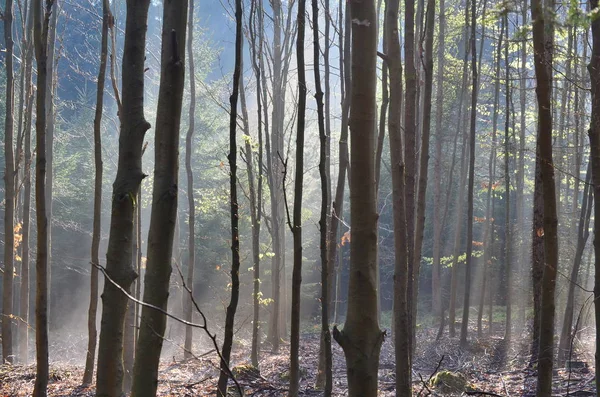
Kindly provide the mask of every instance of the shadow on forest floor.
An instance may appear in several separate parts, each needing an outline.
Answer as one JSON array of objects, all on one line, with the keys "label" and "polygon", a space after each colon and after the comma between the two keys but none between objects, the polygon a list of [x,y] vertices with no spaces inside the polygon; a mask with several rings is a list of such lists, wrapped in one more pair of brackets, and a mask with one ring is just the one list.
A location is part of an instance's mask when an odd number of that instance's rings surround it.
[{"label": "shadow on forest floor", "polygon": [[[536,369],[527,367],[529,360],[529,338],[515,335],[511,344],[507,345],[501,337],[502,333],[477,338],[473,330],[468,348],[460,349],[458,338],[449,338],[446,333],[439,341],[434,340],[438,329],[430,328],[418,331],[417,352],[413,362],[414,396],[440,395],[434,388],[423,386],[436,369],[458,372],[465,376],[472,390],[485,391],[488,395],[507,396],[535,396]],[[182,361],[173,356],[162,363],[159,378],[159,396],[205,396],[214,395],[218,373],[218,359],[212,354],[200,358]],[[243,370],[248,367],[249,352],[240,342],[233,356],[233,367],[238,367],[238,380],[248,396],[283,396],[287,395],[289,345],[284,344],[278,354],[272,354],[266,350],[261,353],[260,372]],[[595,396],[594,383],[593,354],[588,353],[590,340],[583,338],[579,352],[574,352],[574,356],[586,365],[569,373],[566,369],[555,370],[554,395]],[[51,366],[51,378],[47,395],[54,397],[92,397],[95,389],[80,386],[84,368],[78,365],[53,362]],[[0,396],[30,396],[33,389],[35,366],[3,365],[0,369]],[[303,334],[301,340],[302,396],[320,396],[322,392],[314,388],[317,369],[319,338],[317,334]],[[394,352],[391,338],[387,337],[382,348],[379,375],[380,396],[395,396]],[[339,346],[334,343],[334,396],[347,396],[347,385],[344,356]]]}]

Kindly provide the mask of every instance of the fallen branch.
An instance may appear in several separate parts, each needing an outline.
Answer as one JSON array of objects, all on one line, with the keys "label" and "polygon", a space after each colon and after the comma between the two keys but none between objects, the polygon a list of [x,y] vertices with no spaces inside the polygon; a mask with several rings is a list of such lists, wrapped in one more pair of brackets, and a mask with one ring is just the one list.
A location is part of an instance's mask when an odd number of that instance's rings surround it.
[{"label": "fallen branch", "polygon": [[498,397],[506,397],[496,393],[483,391],[479,390],[472,390],[470,391],[465,391],[464,393],[467,395],[484,395]]}]

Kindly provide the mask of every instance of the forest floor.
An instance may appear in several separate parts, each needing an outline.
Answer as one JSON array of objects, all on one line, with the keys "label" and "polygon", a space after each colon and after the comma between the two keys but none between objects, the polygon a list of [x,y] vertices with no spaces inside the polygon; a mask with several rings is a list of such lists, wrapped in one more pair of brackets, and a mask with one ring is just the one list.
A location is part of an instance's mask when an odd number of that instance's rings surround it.
[{"label": "forest floor", "polygon": [[[430,378],[441,371],[451,371],[459,373],[467,380],[467,395],[516,396],[535,396],[536,369],[528,368],[529,338],[514,337],[515,342],[507,347],[500,335],[487,336],[480,338],[472,337],[468,348],[460,349],[458,338],[445,337],[435,341],[437,329],[425,329],[418,332],[418,346],[413,365],[413,387],[415,396],[427,396],[444,395],[440,390],[429,385]],[[162,363],[159,378],[159,396],[185,397],[214,395],[218,373],[218,360],[214,353],[185,361],[166,360]],[[261,353],[260,374],[249,366],[247,349],[238,348],[233,357],[233,368],[246,396],[285,396],[287,391],[289,360],[288,353],[289,345],[284,344],[277,355],[265,351]],[[583,367],[569,371],[562,369],[555,370],[554,396],[595,396],[593,358],[587,337],[582,339],[581,346],[572,358]],[[54,397],[81,397],[94,395],[94,388],[80,386],[83,373],[83,366],[65,362],[52,362],[48,395]],[[0,397],[31,396],[35,375],[35,366],[3,365],[0,369]],[[319,334],[303,334],[301,340],[302,396],[320,396],[323,392],[314,388],[317,369],[317,360],[319,344]],[[388,337],[382,347],[379,372],[380,396],[395,396],[394,355],[392,340]],[[334,396],[347,396],[347,385],[344,355],[340,347],[334,341]]]}]

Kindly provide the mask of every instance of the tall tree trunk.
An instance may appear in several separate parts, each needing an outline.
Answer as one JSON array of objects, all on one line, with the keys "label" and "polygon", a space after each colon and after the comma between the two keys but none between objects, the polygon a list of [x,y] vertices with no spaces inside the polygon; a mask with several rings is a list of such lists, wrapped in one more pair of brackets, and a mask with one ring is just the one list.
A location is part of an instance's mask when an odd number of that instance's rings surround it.
[{"label": "tall tree trunk", "polygon": [[32,162],[31,141],[32,119],[34,100],[34,96],[32,86],[32,73],[34,42],[33,44],[34,14],[33,1],[30,1],[28,8],[27,25],[26,30],[27,40],[25,75],[24,84],[26,84],[26,103],[24,129],[23,133],[24,139],[24,171],[23,184],[24,186],[22,240],[21,244],[22,250],[21,283],[20,296],[20,316],[23,321],[19,323],[19,356],[22,363],[27,364],[29,359],[29,340],[30,284],[30,234],[31,212],[31,169]]},{"label": "tall tree trunk", "polygon": [[[525,243],[525,239],[527,227],[525,213],[525,151],[526,129],[527,81],[528,76],[527,61],[527,44],[526,40],[522,40],[520,47],[519,93],[520,112],[519,135],[518,168],[516,179],[516,195],[518,232],[516,236],[518,243],[517,249],[518,253],[520,268],[518,272],[519,277],[522,281],[521,286],[523,290],[527,290],[528,285],[527,268],[525,259],[527,256],[527,247]],[[518,307],[519,331],[525,324],[525,313],[528,306],[527,299],[519,299]],[[527,26],[527,2],[521,2],[521,20],[522,26]]]},{"label": "tall tree trunk", "polygon": [[48,301],[48,316],[49,326],[52,320],[52,236],[53,200],[54,172],[54,143],[55,117],[54,98],[56,93],[57,83],[57,77],[55,67],[55,49],[57,20],[59,11],[59,0],[53,0],[53,5],[50,14],[48,33],[47,66],[47,77],[46,82],[47,86],[46,105],[46,147],[47,151],[46,156],[46,194],[48,222],[48,231],[47,235],[48,243],[48,286],[49,290]]},{"label": "tall tree trunk", "polygon": [[[408,312],[409,318],[413,320],[413,306],[415,286],[415,252],[414,248],[415,234],[415,194],[417,171],[417,119],[416,114],[418,102],[417,91],[417,71],[415,65],[415,0],[405,0],[405,32],[405,66],[404,70],[406,85],[404,115],[404,128],[405,140],[404,153],[405,173],[406,219],[408,251],[408,283],[407,288]],[[411,350],[414,350],[412,346],[416,324],[411,320],[409,330]]]},{"label": "tall tree trunk", "polygon": [[36,304],[35,308],[36,326],[36,358],[37,362],[36,377],[33,394],[34,397],[46,397],[49,374],[48,329],[48,244],[47,236],[48,228],[48,218],[46,210],[46,122],[47,56],[48,27],[53,0],[46,0],[44,10],[42,6],[42,0],[35,0],[33,4],[34,10],[34,32],[35,52],[37,67],[36,128],[36,172],[35,191],[37,235],[36,282]]},{"label": "tall tree trunk", "polygon": [[[589,134],[591,149],[592,174],[594,191],[594,226],[595,231],[594,244],[594,250],[595,256],[594,265],[595,271],[594,290],[595,318],[596,324],[600,324],[600,233],[596,232],[600,229],[600,190],[600,19],[594,18],[591,23],[592,35],[592,50],[590,62],[588,68],[591,81],[592,95],[592,110],[591,123]],[[597,369],[600,365],[600,333],[596,327],[596,346],[595,363]],[[590,0],[590,9],[593,11],[597,10],[599,5],[598,0]],[[600,377],[595,378],[596,390],[600,390]]]},{"label": "tall tree trunk", "polygon": [[150,0],[128,0],[122,70],[122,98],[121,129],[119,140],[119,153],[117,173],[113,187],[110,233],[107,251],[106,274],[112,280],[106,280],[102,296],[103,306],[98,356],[97,397],[120,397],[122,393],[123,379],[123,329],[128,299],[113,282],[128,292],[137,274],[132,262],[132,240],[134,236],[134,218],[140,184],[144,176],[141,166],[143,141],[146,132],[150,127],[143,114],[145,53],[148,11]]},{"label": "tall tree trunk", "polygon": [[[152,205],[148,242],[146,273],[144,279],[144,302],[167,310],[172,265],[174,235],[177,224],[179,127],[180,126],[184,85],[186,32],[188,5],[186,0],[164,2],[163,15],[161,61],[161,72],[155,134],[155,169],[154,173]],[[142,310],[139,337],[136,347],[131,397],[155,396],[158,384],[158,370],[166,323],[166,314],[144,306]]]},{"label": "tall tree trunk", "polygon": [[[467,173],[466,163],[467,159],[466,152],[466,142],[467,134],[463,133],[460,158],[461,166],[459,188],[459,193],[457,201],[456,220],[457,218],[454,239],[453,258],[451,274],[451,278],[449,310],[449,335],[454,338],[455,334],[456,302],[457,297],[458,267],[458,258],[460,253],[462,230],[464,222],[463,216],[464,206],[464,192],[466,183]],[[464,106],[464,98],[467,87],[469,46],[467,45],[468,41],[468,24],[466,22],[463,36],[464,50],[463,67],[459,106],[457,120],[456,140],[458,138],[462,125]],[[465,11],[465,21],[468,22],[468,9],[466,6]],[[451,186],[449,183],[449,188],[447,196],[449,199]],[[453,171],[453,166],[450,170]]]},{"label": "tall tree trunk", "polygon": [[504,258],[506,273],[506,306],[505,333],[504,337],[505,341],[510,341],[512,326],[512,266],[511,264],[512,260],[511,256],[512,248],[512,234],[510,204],[510,197],[511,195],[510,188],[510,116],[511,112],[510,107],[510,98],[511,94],[510,81],[509,46],[508,33],[508,11],[507,9],[502,22],[506,28],[505,60],[505,123],[504,146],[504,168],[505,190],[505,243]]},{"label": "tall tree trunk", "polygon": [[[328,48],[329,44],[328,31],[329,8],[327,3],[324,11],[325,15],[325,60],[326,66],[325,81],[326,91],[324,104],[323,99],[323,92],[321,86],[320,63],[319,18],[319,5],[318,0],[312,0],[313,48],[313,65],[315,85],[315,99],[317,103],[317,110],[320,148],[319,163],[319,172],[321,187],[321,206],[319,224],[320,239],[319,243],[321,266],[321,333],[319,355],[319,375],[323,378],[324,396],[329,397],[332,392],[332,357],[331,334],[329,328],[329,314],[330,308],[329,285],[328,241],[328,217],[330,213],[330,203],[329,136],[330,127],[328,118],[329,114],[329,99]],[[335,241],[330,241],[329,244],[335,244]]]},{"label": "tall tree trunk", "polygon": [[[553,38],[548,35],[548,31],[553,31],[553,21],[547,19],[540,0],[531,0],[531,6],[533,29],[534,60],[537,85],[536,90],[538,105],[538,133],[539,155],[537,159],[539,163],[542,177],[544,218],[543,224],[544,246],[544,267],[542,281],[538,376],[537,397],[549,396],[552,391],[552,378],[554,343],[555,290],[558,259],[557,213],[552,152],[552,75],[551,70],[552,64]],[[554,6],[549,10],[545,10],[550,14],[554,14]]]},{"label": "tall tree trunk", "polygon": [[99,248],[101,236],[102,183],[103,169],[101,131],[106,68],[108,45],[108,27],[112,20],[109,1],[103,0],[103,12],[100,57],[100,64],[97,83],[96,104],[94,123],[94,162],[95,166],[93,231],[92,235],[91,256],[90,301],[88,312],[88,346],[83,380],[83,384],[88,385],[92,383],[93,377],[97,339],[96,323],[98,300],[98,286],[99,272],[96,266],[100,265],[99,254]]},{"label": "tall tree trunk", "polygon": [[[338,145],[339,161],[335,195],[333,199],[331,214],[331,221],[329,237],[330,244],[328,250],[328,262],[330,265],[329,287],[331,299],[331,304],[334,314],[333,319],[335,324],[337,318],[338,296],[337,292],[339,265],[342,261],[338,257],[338,236],[340,221],[343,216],[345,186],[347,171],[349,163],[348,144],[348,134],[350,103],[351,99],[351,53],[350,48],[351,42],[350,4],[346,1],[344,18],[340,14],[340,31],[339,44],[343,51],[340,57],[340,73],[342,80],[340,84],[341,90],[341,108],[342,106],[340,139]],[[340,5],[340,13],[342,8]]]},{"label": "tall tree trunk", "polygon": [[403,161],[403,147],[401,128],[402,89],[402,66],[398,29],[399,0],[387,0],[386,5],[385,28],[385,41],[387,45],[384,49],[387,55],[390,74],[390,114],[388,124],[390,143],[390,154],[392,181],[394,236],[394,303],[393,318],[396,370],[396,390],[399,395],[410,395],[411,385],[411,320],[409,306],[410,302],[408,285],[411,281],[409,277],[408,248],[410,242],[407,236],[407,225],[405,205],[405,167]]},{"label": "tall tree trunk", "polygon": [[349,397],[375,397],[377,393],[379,355],[384,336],[378,325],[377,288],[376,284],[377,276],[377,212],[375,196],[375,169],[374,158],[375,148],[377,27],[375,1],[354,1],[350,3],[352,15],[352,52],[361,56],[352,58],[352,82],[350,128],[351,132],[351,154],[352,168],[350,188],[352,229],[351,258],[347,316],[343,331],[334,328],[334,337],[344,350],[348,371]]},{"label": "tall tree trunk", "polygon": [[16,173],[13,144],[14,120],[13,114],[14,110],[14,85],[13,52],[14,47],[13,32],[13,19],[14,9],[12,0],[6,0],[3,16],[4,28],[4,36],[6,48],[5,60],[6,74],[6,84],[4,138],[5,176],[4,174],[5,190],[4,194],[5,202],[4,231],[4,254],[2,308],[2,351],[3,363],[14,363],[13,346],[13,334],[12,330],[14,267],[14,252],[15,248],[14,237],[15,202],[15,179]]},{"label": "tall tree trunk", "polygon": [[467,243],[466,258],[465,287],[460,342],[462,346],[466,346],[467,342],[468,325],[470,304],[470,287],[471,283],[473,236],[473,210],[474,178],[475,146],[477,105],[478,83],[478,75],[476,51],[476,2],[471,0],[471,36],[470,40],[471,48],[471,56],[472,88],[471,97],[469,150],[470,148],[469,163],[467,217]]},{"label": "tall tree trunk", "polygon": [[445,0],[440,0],[439,5],[439,21],[437,65],[436,91],[436,134],[434,164],[434,202],[433,227],[434,231],[433,252],[432,289],[433,313],[440,316],[442,312],[441,258],[442,232],[442,227],[441,210],[442,200],[441,196],[442,192],[441,184],[442,174],[442,148],[444,136],[444,127],[442,127],[442,121],[444,113],[444,81],[445,49]]},{"label": "tall tree trunk", "polygon": [[[186,136],[185,163],[186,170],[187,184],[188,216],[188,242],[187,279],[186,283],[189,290],[189,296],[186,296],[184,302],[184,317],[186,321],[192,322],[192,300],[194,289],[195,249],[195,212],[194,189],[194,178],[192,166],[193,138],[195,130],[196,93],[195,67],[193,46],[194,42],[194,4],[195,0],[190,0],[188,14],[188,38],[187,42],[188,62],[188,70],[190,93],[189,118],[188,129]],[[192,357],[193,328],[187,325],[185,329],[184,354],[184,358],[188,359]]]},{"label": "tall tree trunk", "polygon": [[[252,64],[256,80],[257,121],[258,137],[258,177],[255,183],[253,156],[250,142],[246,139],[246,151],[248,159],[248,175],[250,190],[252,233],[253,267],[253,315],[252,338],[251,357],[252,365],[258,368],[259,363],[260,335],[259,331],[260,327],[259,321],[260,307],[260,232],[262,213],[263,179],[263,106],[266,112],[267,105],[266,100],[262,96],[262,88],[264,84],[258,58],[263,58],[263,43],[261,39],[257,44],[256,35],[256,30],[262,31],[263,5],[262,0],[253,0],[251,4],[249,27],[249,33],[252,57]],[[258,19],[258,29],[255,23]],[[244,94],[241,99],[244,100]]]},{"label": "tall tree trunk", "polygon": [[242,52],[243,41],[242,30],[242,0],[235,0],[236,35],[235,42],[235,60],[233,78],[233,86],[230,98],[229,145],[230,151],[228,155],[230,170],[230,202],[232,267],[231,272],[231,299],[226,311],[226,316],[224,336],[220,366],[221,371],[218,382],[217,391],[217,397],[226,397],[229,374],[227,370],[233,343],[234,321],[239,298],[239,277],[240,261],[239,223],[237,189],[237,145],[236,141],[237,125],[237,109],[241,76]]},{"label": "tall tree trunk", "polygon": [[299,0],[298,4],[296,53],[297,57],[298,85],[297,127],[296,146],[296,157],[294,191],[293,220],[290,226],[293,236],[293,258],[291,321],[290,358],[290,384],[289,397],[298,397],[300,379],[299,351],[300,337],[300,309],[302,274],[302,205],[304,158],[304,144],[306,101],[306,87],[304,45],[306,10],[306,0]]},{"label": "tall tree trunk", "polygon": [[426,13],[425,32],[425,56],[421,60],[424,66],[425,84],[423,93],[422,136],[422,141],[420,151],[420,162],[419,179],[417,197],[417,213],[415,237],[414,258],[414,290],[412,298],[412,308],[413,324],[416,324],[419,279],[422,247],[423,243],[423,234],[425,226],[426,192],[428,181],[429,155],[433,82],[433,40],[434,32],[435,0],[428,0]]}]

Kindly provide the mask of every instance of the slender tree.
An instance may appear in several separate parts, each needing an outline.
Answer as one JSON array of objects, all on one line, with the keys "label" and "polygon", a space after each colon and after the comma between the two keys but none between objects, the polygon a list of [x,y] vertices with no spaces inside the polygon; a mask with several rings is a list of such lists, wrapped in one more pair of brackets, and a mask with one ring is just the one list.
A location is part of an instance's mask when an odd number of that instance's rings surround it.
[{"label": "slender tree", "polygon": [[394,234],[394,334],[396,369],[396,392],[401,395],[409,395],[411,389],[410,326],[409,295],[408,285],[410,281],[408,269],[408,244],[405,205],[405,167],[403,163],[403,147],[401,128],[402,84],[402,72],[401,55],[398,29],[399,0],[388,0],[386,3],[385,32],[386,51],[390,77],[390,113],[388,123],[390,146],[390,155],[392,180]]},{"label": "slender tree", "polygon": [[350,397],[375,397],[377,393],[379,354],[383,340],[383,334],[378,325],[377,272],[377,215],[375,195],[375,166],[374,162],[375,142],[377,27],[375,1],[354,1],[350,2],[352,17],[352,53],[361,55],[352,58],[352,81],[350,127],[351,135],[351,173],[350,192],[352,227],[351,260],[348,293],[348,307],[346,320],[343,331],[334,328],[333,335],[344,351],[348,370],[348,393]]},{"label": "slender tree", "polygon": [[512,282],[513,278],[512,273],[511,256],[512,248],[511,205],[510,178],[510,100],[511,93],[510,80],[509,46],[508,33],[508,10],[504,10],[503,24],[505,25],[507,39],[504,47],[505,57],[505,123],[504,146],[504,168],[505,190],[505,243],[504,258],[506,273],[506,308],[505,331],[504,340],[509,341],[511,337],[512,323]]},{"label": "slender tree", "polygon": [[230,149],[228,156],[230,171],[230,203],[232,264],[231,275],[231,298],[226,313],[225,332],[222,350],[221,369],[217,389],[217,397],[227,397],[227,385],[229,377],[228,367],[233,343],[234,323],[239,297],[240,244],[239,239],[239,223],[237,189],[237,145],[236,141],[237,127],[237,111],[241,74],[243,37],[242,32],[242,24],[243,14],[241,0],[236,0],[235,5],[236,34],[235,43],[235,60],[233,78],[233,87],[230,99],[229,141]]},{"label": "slender tree", "polygon": [[[257,44],[257,37],[256,30],[262,31],[262,21],[263,15],[262,0],[252,0],[251,5],[249,28],[249,37],[252,56],[252,65],[256,80],[257,125],[258,133],[258,164],[257,169],[258,175],[255,180],[255,172],[252,149],[249,139],[246,140],[246,153],[248,165],[247,170],[249,183],[252,231],[253,271],[253,315],[252,336],[251,357],[252,365],[258,368],[259,358],[260,336],[259,332],[260,326],[259,322],[260,308],[260,233],[262,214],[263,180],[263,101],[262,90],[264,83],[259,64],[258,57],[262,58],[263,44],[261,39]],[[240,97],[245,102],[245,94]],[[244,88],[242,83],[240,89]]]},{"label": "slender tree", "polygon": [[137,276],[132,260],[132,241],[134,237],[134,218],[140,184],[145,176],[141,168],[142,148],[145,134],[150,127],[144,116],[144,67],[148,11],[150,0],[128,0],[122,70],[122,105],[120,113],[121,129],[119,137],[119,151],[117,173],[113,187],[110,233],[107,251],[106,275],[111,279],[105,281],[102,297],[103,306],[98,356],[97,397],[118,397],[122,396],[123,380],[123,328],[128,303],[128,299],[116,285],[128,291]]},{"label": "slender tree", "polygon": [[[590,62],[588,68],[591,81],[592,95],[592,109],[591,124],[589,132],[589,136],[591,148],[592,176],[594,200],[596,204],[594,207],[594,228],[596,231],[600,230],[600,192],[600,20],[594,17],[591,24],[592,36],[592,50]],[[595,271],[594,290],[595,318],[596,324],[600,324],[600,234],[596,232],[594,238],[594,248],[595,258],[594,265]],[[596,345],[595,366],[600,365],[600,333],[596,328]],[[590,0],[590,9],[593,11],[598,9],[599,5],[598,0]],[[597,393],[600,389],[600,377],[596,377],[595,381]]]},{"label": "slender tree", "polygon": [[463,347],[467,342],[468,325],[470,306],[470,292],[472,265],[473,235],[473,211],[474,177],[475,148],[477,105],[478,83],[477,55],[476,50],[476,2],[471,0],[471,35],[470,39],[471,53],[472,88],[471,93],[470,127],[469,142],[469,152],[468,191],[467,195],[468,199],[467,208],[467,243],[465,281],[465,288],[460,340]]},{"label": "slender tree", "polygon": [[29,327],[28,327],[30,315],[30,236],[31,214],[31,166],[32,161],[31,140],[33,107],[34,105],[34,96],[32,86],[33,52],[34,53],[33,33],[34,25],[34,1],[30,1],[28,7],[28,11],[26,32],[27,40],[25,60],[26,63],[24,84],[26,84],[26,103],[24,127],[24,167],[23,188],[24,192],[23,205],[23,216],[22,239],[21,245],[22,249],[22,255],[20,301],[20,316],[23,321],[19,323],[19,357],[23,363],[27,363],[29,358]]},{"label": "slender tree", "polygon": [[[186,0],[164,2],[163,15],[161,61],[161,72],[155,134],[155,165],[151,217],[150,222],[146,271],[144,279],[144,302],[166,310],[168,302],[169,288],[173,254],[173,246],[177,215],[179,155],[178,155],[180,126],[184,85],[186,33],[188,5]],[[136,347],[133,372],[132,397],[155,396],[158,384],[158,370],[166,323],[166,314],[144,306],[141,315],[139,338]]]},{"label": "slender tree", "polygon": [[14,257],[15,245],[14,238],[15,200],[15,180],[16,172],[14,156],[14,130],[14,85],[13,52],[14,47],[13,32],[13,20],[14,8],[12,0],[6,0],[3,14],[4,30],[4,36],[6,48],[5,60],[6,76],[5,119],[4,129],[5,171],[4,177],[5,187],[4,196],[5,200],[4,233],[4,254],[2,308],[2,352],[3,362],[8,363],[14,362],[13,347],[13,334],[12,330],[14,267]]},{"label": "slender tree", "polygon": [[36,285],[35,315],[36,319],[36,356],[37,364],[33,397],[46,397],[47,389],[49,375],[48,326],[48,241],[47,237],[48,225],[48,217],[46,209],[46,111],[47,49],[49,20],[54,0],[46,0],[44,9],[42,6],[42,0],[35,0],[33,4],[34,10],[34,32],[35,54],[37,66],[36,127],[36,170],[35,193],[37,232]]},{"label": "slender tree", "polygon": [[[317,104],[317,110],[320,148],[319,155],[319,172],[321,187],[321,207],[319,223],[320,238],[319,242],[321,266],[321,329],[319,371],[323,378],[324,396],[329,397],[332,392],[332,358],[331,335],[329,327],[329,314],[331,308],[329,304],[329,279],[328,244],[336,244],[332,241],[328,243],[328,223],[327,219],[330,212],[330,177],[328,157],[329,153],[328,108],[328,98],[325,94],[325,104],[323,100],[324,94],[321,87],[320,62],[319,15],[319,0],[312,0],[313,50],[313,65],[315,85],[315,97]],[[328,3],[325,9],[326,30],[325,49],[325,55],[326,69],[328,65],[328,11]],[[325,78],[326,92],[329,90],[328,74],[326,71]]]},{"label": "slender tree", "polygon": [[94,194],[94,211],[91,256],[90,301],[88,312],[88,346],[83,380],[83,384],[92,384],[93,377],[97,336],[96,322],[98,301],[98,284],[99,272],[97,267],[100,263],[99,256],[99,251],[101,227],[102,183],[103,168],[102,155],[101,127],[103,107],[108,45],[108,27],[112,17],[109,0],[103,0],[103,12],[100,53],[100,64],[97,83],[96,104],[94,123],[94,157],[95,171]]},{"label": "slender tree", "polygon": [[442,218],[441,220],[442,192],[441,182],[442,174],[442,148],[444,136],[444,129],[442,126],[442,122],[444,111],[444,76],[445,54],[445,28],[446,22],[445,0],[440,0],[439,4],[438,41],[436,91],[436,118],[435,122],[436,126],[434,165],[434,202],[433,227],[434,231],[433,250],[432,293],[432,302],[434,314],[441,315],[442,311],[441,265],[442,233]]},{"label": "slender tree", "polygon": [[531,0],[531,9],[535,72],[537,85],[536,92],[538,107],[538,140],[539,152],[536,160],[539,164],[541,173],[543,193],[543,208],[544,264],[542,282],[540,324],[537,396],[542,397],[550,395],[552,391],[552,377],[554,350],[554,328],[556,272],[558,265],[558,253],[557,212],[552,153],[552,130],[553,126],[552,111],[552,71],[553,22],[547,14],[553,14],[553,5],[551,10],[544,10],[541,0]]},{"label": "slender tree", "polygon": [[[192,322],[192,303],[191,299],[193,294],[194,288],[195,252],[195,212],[194,189],[194,178],[192,166],[193,138],[195,130],[196,93],[195,65],[193,48],[194,40],[194,6],[195,0],[189,0],[187,49],[188,55],[188,70],[190,93],[189,115],[188,130],[186,136],[185,162],[187,182],[188,220],[188,231],[187,286],[190,290],[189,296],[185,296],[184,301],[185,321]],[[185,330],[184,357],[188,359],[192,357],[193,328],[187,325]]]}]

